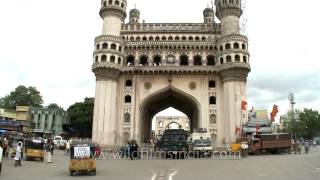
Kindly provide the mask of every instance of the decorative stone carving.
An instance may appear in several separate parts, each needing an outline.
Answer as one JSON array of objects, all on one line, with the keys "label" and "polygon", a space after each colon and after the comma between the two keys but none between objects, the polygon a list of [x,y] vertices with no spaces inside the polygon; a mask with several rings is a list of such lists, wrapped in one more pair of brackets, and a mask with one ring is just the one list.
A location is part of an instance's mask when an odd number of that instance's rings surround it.
[{"label": "decorative stone carving", "polygon": [[191,82],[189,85],[189,89],[194,90],[196,89],[196,83],[195,82]]},{"label": "decorative stone carving", "polygon": [[220,75],[223,81],[223,82],[234,81],[242,81],[246,82],[247,80],[248,72],[249,74],[250,70],[245,68],[233,68],[229,69],[226,69],[219,72]]},{"label": "decorative stone carving", "polygon": [[146,82],[144,85],[144,88],[147,90],[151,89],[152,85],[150,82]]}]

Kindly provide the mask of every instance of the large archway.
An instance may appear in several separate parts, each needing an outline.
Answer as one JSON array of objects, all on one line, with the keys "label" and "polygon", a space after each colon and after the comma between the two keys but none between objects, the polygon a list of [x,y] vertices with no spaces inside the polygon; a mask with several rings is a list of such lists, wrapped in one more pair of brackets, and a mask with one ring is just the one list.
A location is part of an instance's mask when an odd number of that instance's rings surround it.
[{"label": "large archway", "polygon": [[152,118],[158,113],[170,107],[182,112],[187,115],[190,121],[190,130],[191,132],[199,127],[199,121],[200,117],[199,104],[196,99],[189,95],[172,87],[167,88],[159,91],[147,97],[141,105],[140,108],[140,126],[139,128],[141,140],[149,139],[152,135]]}]

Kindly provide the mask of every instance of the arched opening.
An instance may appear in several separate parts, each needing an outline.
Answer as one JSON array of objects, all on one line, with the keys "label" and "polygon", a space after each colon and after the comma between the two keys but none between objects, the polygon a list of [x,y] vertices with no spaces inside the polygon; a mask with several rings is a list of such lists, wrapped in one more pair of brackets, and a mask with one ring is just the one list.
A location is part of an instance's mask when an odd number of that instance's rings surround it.
[{"label": "arched opening", "polygon": [[235,55],[235,62],[240,62],[240,56],[239,55]]},{"label": "arched opening", "polygon": [[142,39],[140,37],[136,37],[136,41],[140,41]]},{"label": "arched opening", "polygon": [[223,46],[220,46],[219,49],[221,51],[223,51]]},{"label": "arched opening", "polygon": [[240,47],[239,48],[239,43],[235,42],[237,43],[234,43],[234,49],[239,49]]},{"label": "arched opening", "polygon": [[121,7],[124,8],[125,4],[124,6],[124,3],[121,3]]},{"label": "arched opening", "polygon": [[132,55],[131,55],[127,56],[127,58],[126,65],[129,66],[133,66],[134,65],[134,61],[135,57]]},{"label": "arched opening", "polygon": [[229,54],[226,58],[226,62],[229,62],[227,63],[232,62],[232,58]]},{"label": "arched opening", "polygon": [[207,57],[207,65],[210,66],[215,66],[215,56],[211,55],[210,55],[208,56]]},{"label": "arched opening", "polygon": [[231,49],[231,46],[228,42],[225,46],[226,51],[227,50]]},{"label": "arched opening", "polygon": [[126,95],[125,98],[125,103],[131,103],[131,96],[130,95]]},{"label": "arched opening", "polygon": [[224,60],[222,56],[220,59],[220,64],[224,64]]},{"label": "arched opening", "polygon": [[98,56],[95,56],[95,61],[97,64],[99,57]]},{"label": "arched opening", "polygon": [[195,57],[194,55],[194,65],[197,66],[201,66],[202,64],[202,57],[200,55],[196,55]]},{"label": "arched opening", "polygon": [[112,0],[109,0],[109,3],[107,4],[111,5],[112,4]]},{"label": "arched opening", "polygon": [[242,44],[242,49],[245,50],[246,50],[246,44]]},{"label": "arched opening", "polygon": [[111,63],[115,63],[115,56],[111,55],[113,56],[110,56],[110,61]]},{"label": "arched opening", "polygon": [[118,5],[119,7],[120,3],[119,1],[115,1],[115,5]]},{"label": "arched opening", "polygon": [[122,64],[122,60],[119,56],[118,60],[118,64]]},{"label": "arched opening", "polygon": [[142,39],[143,41],[147,41],[147,37],[144,36]]},{"label": "arched opening", "polygon": [[111,44],[111,48],[112,50],[116,50],[117,48],[116,44]]},{"label": "arched opening", "polygon": [[108,44],[107,43],[103,43],[102,45],[102,49],[107,49],[108,48]]},{"label": "arched opening", "polygon": [[166,41],[166,37],[164,35],[162,38],[162,41]]},{"label": "arched opening", "polygon": [[148,64],[148,57],[145,55],[144,55],[140,57],[140,65],[143,66],[147,66]]},{"label": "arched opening", "polygon": [[102,55],[101,57],[101,61],[104,62],[108,61],[107,60],[107,56],[106,55]]},{"label": "arched opening", "polygon": [[202,37],[202,41],[206,41],[206,37]]},{"label": "arched opening", "polygon": [[154,66],[161,66],[161,56],[160,55],[156,55],[155,57],[154,55]]},{"label": "arched opening", "polygon": [[154,39],[157,41],[161,40],[160,39],[160,37],[158,36]]},{"label": "arched opening", "polygon": [[176,36],[175,39],[177,41],[179,41],[180,40],[179,36]]},{"label": "arched opening", "polygon": [[193,41],[193,37],[191,35],[188,39],[189,41]]},{"label": "arched opening", "polygon": [[149,38],[149,41],[153,41],[153,37],[151,35]]},{"label": "arched opening", "polygon": [[100,48],[100,44],[97,44],[96,47],[97,50],[101,49]]},{"label": "arched opening", "polygon": [[134,37],[130,37],[130,41],[134,41]]},{"label": "arched opening", "polygon": [[[140,107],[140,116],[141,114],[140,123],[140,132],[141,140],[143,141],[149,138],[152,138],[152,132],[153,128],[156,124],[154,120],[156,116],[164,112],[169,108],[176,111],[180,112],[180,115],[186,117],[188,121],[188,130],[193,131],[193,129],[197,129],[199,126],[200,113],[199,112],[199,105],[198,101],[193,98],[192,96],[180,91],[173,88],[166,88],[151,95],[144,100]],[[163,132],[169,123],[165,123],[164,121],[160,121],[163,129],[159,129]],[[172,114],[164,114],[167,116],[172,116]],[[159,123],[156,125],[160,127]],[[156,132],[157,135],[160,132]]]},{"label": "arched opening", "polygon": [[195,38],[195,41],[200,41],[200,39],[197,35]]},{"label": "arched opening", "polygon": [[122,52],[122,46],[119,46],[119,51]]},{"label": "arched opening", "polygon": [[104,8],[107,4],[106,0],[104,3],[103,1],[103,3]]},{"label": "arched opening", "polygon": [[186,41],[187,39],[184,35],[182,38],[182,41]]},{"label": "arched opening", "polygon": [[186,55],[181,55],[180,58],[180,65],[188,65],[189,64],[188,61],[188,56]]},{"label": "arched opening", "polygon": [[173,37],[171,36],[169,36],[168,39],[169,41],[173,41]]}]

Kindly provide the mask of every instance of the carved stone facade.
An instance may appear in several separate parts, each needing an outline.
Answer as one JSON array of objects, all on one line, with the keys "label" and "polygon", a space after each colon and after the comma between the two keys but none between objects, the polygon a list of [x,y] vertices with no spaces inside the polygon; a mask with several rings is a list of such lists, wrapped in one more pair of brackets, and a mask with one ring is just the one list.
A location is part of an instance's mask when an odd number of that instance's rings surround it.
[{"label": "carved stone facade", "polygon": [[[235,128],[245,121],[244,116],[245,112],[241,112],[241,102],[246,99],[246,80],[250,70],[248,46],[248,39],[239,33],[239,19],[242,13],[240,0],[231,1],[221,0],[214,1],[217,8],[216,14],[212,9],[207,8],[203,11],[204,23],[140,23],[140,10],[134,9],[129,12],[129,22],[125,24],[127,0],[102,0],[100,14],[104,22],[102,35],[96,38],[92,70],[97,77],[93,127],[93,140],[103,145],[119,145],[130,139],[135,139],[139,141],[144,141],[152,136],[151,121],[155,114],[167,108],[172,107],[186,114],[190,121],[190,130],[198,128],[206,128],[216,137],[218,147],[235,141]],[[215,14],[220,20],[221,24],[214,21]]]}]

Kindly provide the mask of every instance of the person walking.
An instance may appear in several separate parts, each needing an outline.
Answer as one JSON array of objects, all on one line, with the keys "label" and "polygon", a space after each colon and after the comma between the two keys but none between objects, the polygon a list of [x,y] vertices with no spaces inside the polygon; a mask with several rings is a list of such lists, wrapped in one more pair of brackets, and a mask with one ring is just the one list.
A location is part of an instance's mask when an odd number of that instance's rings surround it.
[{"label": "person walking", "polygon": [[2,145],[0,145],[0,175],[1,177],[2,165],[2,159],[3,155],[2,157],[3,151]]},{"label": "person walking", "polygon": [[307,140],[304,144],[305,152],[305,154],[308,154],[309,150],[309,142]]},{"label": "person walking", "polygon": [[66,155],[69,155],[70,148],[70,144],[69,140],[67,140],[66,145]]},{"label": "person walking", "polygon": [[22,152],[22,143],[20,142],[18,142],[16,150],[16,153],[14,158],[15,162],[14,166],[17,167],[17,166],[21,166]]}]

